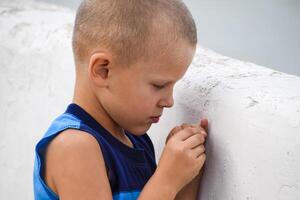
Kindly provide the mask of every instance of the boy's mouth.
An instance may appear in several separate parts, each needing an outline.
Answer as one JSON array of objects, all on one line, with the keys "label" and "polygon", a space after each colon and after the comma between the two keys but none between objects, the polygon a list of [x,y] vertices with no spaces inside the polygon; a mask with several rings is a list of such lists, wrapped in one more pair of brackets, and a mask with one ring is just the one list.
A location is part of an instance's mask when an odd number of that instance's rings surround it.
[{"label": "boy's mouth", "polygon": [[158,123],[159,121],[159,117],[161,116],[156,116],[158,117],[150,117],[150,118],[153,124],[154,123]]}]

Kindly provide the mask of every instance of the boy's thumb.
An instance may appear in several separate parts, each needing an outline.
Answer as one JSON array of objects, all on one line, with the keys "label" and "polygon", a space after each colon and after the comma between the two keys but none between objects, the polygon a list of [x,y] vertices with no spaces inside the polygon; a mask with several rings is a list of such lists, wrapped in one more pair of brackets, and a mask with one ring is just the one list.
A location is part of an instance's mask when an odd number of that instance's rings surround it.
[{"label": "boy's thumb", "polygon": [[205,129],[206,133],[208,130],[208,120],[205,118],[200,121],[200,126]]}]

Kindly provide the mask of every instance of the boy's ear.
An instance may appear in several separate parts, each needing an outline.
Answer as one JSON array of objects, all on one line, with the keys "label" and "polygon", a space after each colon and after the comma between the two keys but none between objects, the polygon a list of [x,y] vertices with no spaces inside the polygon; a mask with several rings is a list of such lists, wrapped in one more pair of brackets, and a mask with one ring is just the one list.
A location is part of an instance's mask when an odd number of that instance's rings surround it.
[{"label": "boy's ear", "polygon": [[107,87],[108,81],[107,81],[110,70],[111,57],[108,53],[104,52],[97,52],[99,53],[94,53],[90,58],[90,60],[88,68],[88,73],[89,77],[93,82],[95,84],[100,87]]}]

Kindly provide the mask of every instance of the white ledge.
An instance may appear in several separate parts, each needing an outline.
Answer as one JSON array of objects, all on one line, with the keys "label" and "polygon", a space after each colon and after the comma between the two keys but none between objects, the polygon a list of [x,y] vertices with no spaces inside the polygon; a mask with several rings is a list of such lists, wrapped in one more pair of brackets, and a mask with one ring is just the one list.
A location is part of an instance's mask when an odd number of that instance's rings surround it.
[{"label": "white ledge", "polygon": [[[165,110],[160,123],[152,127],[148,132],[154,143],[158,161],[161,154],[167,134],[172,127],[184,122],[195,123],[202,117],[208,118],[210,123],[206,147],[207,159],[200,195],[200,200],[228,200],[255,199],[259,200],[280,199],[296,200],[300,199],[300,77],[289,75],[247,62],[240,61],[220,55],[208,49],[198,47],[196,56],[186,75],[176,86],[174,92],[175,104],[172,109]],[[66,105],[71,101],[74,81],[74,66],[71,45],[71,34],[75,13],[68,9],[28,0],[24,3],[13,1],[1,0],[0,5],[0,110],[1,131],[0,150],[0,199],[33,199],[32,192],[32,184],[33,150],[35,143],[41,136],[53,119],[64,110]],[[15,192],[16,187],[22,191]]]}]

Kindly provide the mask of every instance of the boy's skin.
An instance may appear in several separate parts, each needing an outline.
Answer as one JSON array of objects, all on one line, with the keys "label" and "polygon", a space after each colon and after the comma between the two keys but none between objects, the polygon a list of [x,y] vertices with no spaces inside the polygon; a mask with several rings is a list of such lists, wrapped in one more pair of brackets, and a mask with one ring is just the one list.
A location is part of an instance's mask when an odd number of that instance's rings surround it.
[{"label": "boy's skin", "polygon": [[[175,199],[178,200],[187,200],[196,199],[198,195],[199,190],[199,186],[200,182],[203,172],[203,168],[202,168],[199,174],[190,182],[181,189],[177,194]],[[200,125],[200,126],[202,129],[201,133],[205,138],[207,137],[208,127],[208,120],[206,119],[202,119],[200,122],[200,124],[189,124],[184,123],[180,126],[177,126],[173,128],[169,134],[166,139],[166,144],[170,138],[181,130],[186,128],[189,127],[197,127]]]},{"label": "boy's skin", "polygon": [[[162,115],[164,108],[173,107],[173,86],[183,76],[191,62],[195,52],[195,47],[182,40],[178,40],[174,43],[169,44],[167,48],[161,48],[160,43],[155,43],[152,50],[158,53],[153,54],[158,56],[140,60],[129,67],[118,66],[113,53],[108,49],[99,48],[87,59],[86,68],[76,68],[76,81],[73,102],[79,105],[84,109],[115,137],[128,146],[133,147],[131,142],[124,133],[124,129],[135,135],[143,135],[152,125],[151,117]],[[70,199],[112,199],[112,194],[105,169],[104,161],[101,150],[96,140],[90,135],[78,130],[68,129],[60,134],[52,140],[47,149],[45,163],[45,180],[49,187],[63,200]],[[186,125],[171,133],[155,172],[146,184],[138,199],[164,200],[173,199],[196,199],[199,180],[199,172],[205,161],[204,145],[205,138],[203,133],[204,129],[199,125],[190,126]],[[152,41],[161,41],[156,38]],[[159,37],[159,33],[154,37]]]}]

